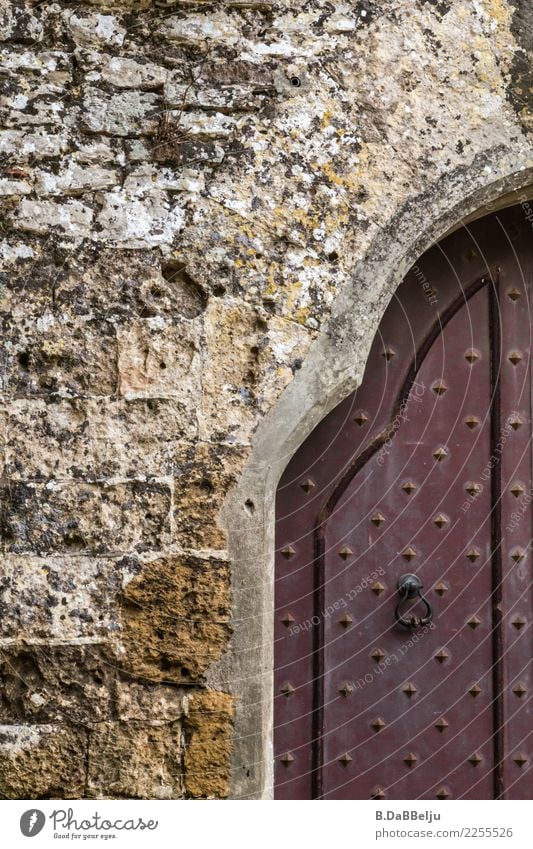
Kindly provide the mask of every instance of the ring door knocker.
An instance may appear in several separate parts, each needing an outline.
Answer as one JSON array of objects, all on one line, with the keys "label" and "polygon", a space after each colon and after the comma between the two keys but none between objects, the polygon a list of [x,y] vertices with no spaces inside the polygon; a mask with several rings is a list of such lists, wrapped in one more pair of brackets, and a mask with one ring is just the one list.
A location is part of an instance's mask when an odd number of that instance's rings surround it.
[{"label": "ring door knocker", "polygon": [[[421,591],[423,587],[422,583],[416,575],[410,574],[405,574],[399,580],[397,585],[400,596],[400,600],[396,608],[395,613],[396,621],[402,625],[411,629],[426,625],[432,620],[433,614],[433,610],[431,605],[427,599],[422,595]],[[426,614],[423,618],[413,615],[407,618],[401,614],[401,608],[404,602],[408,600],[413,599],[418,596],[426,608]]]}]

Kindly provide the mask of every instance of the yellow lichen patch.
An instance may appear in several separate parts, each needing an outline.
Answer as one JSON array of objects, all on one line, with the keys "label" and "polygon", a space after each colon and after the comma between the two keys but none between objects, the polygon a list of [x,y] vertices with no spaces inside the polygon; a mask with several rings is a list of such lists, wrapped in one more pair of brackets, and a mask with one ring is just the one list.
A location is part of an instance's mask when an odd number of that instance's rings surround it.
[{"label": "yellow lichen patch", "polygon": [[321,121],[321,125],[322,129],[323,129],[327,128],[330,124],[333,112],[329,109],[326,109],[326,110],[323,114]]},{"label": "yellow lichen patch", "polygon": [[481,0],[481,5],[486,11],[487,15],[498,23],[501,27],[509,27],[511,19],[511,10],[508,3],[503,0]]},{"label": "yellow lichen patch", "polygon": [[330,182],[338,186],[342,186],[344,181],[342,177],[337,174],[330,163],[324,163],[321,167],[322,171]]},{"label": "yellow lichen patch", "polygon": [[213,691],[201,691],[190,698],[188,715],[185,721],[185,731],[187,742],[184,759],[186,792],[194,798],[205,797],[223,798],[229,795],[229,786],[232,719],[234,714],[233,698],[229,694]]}]

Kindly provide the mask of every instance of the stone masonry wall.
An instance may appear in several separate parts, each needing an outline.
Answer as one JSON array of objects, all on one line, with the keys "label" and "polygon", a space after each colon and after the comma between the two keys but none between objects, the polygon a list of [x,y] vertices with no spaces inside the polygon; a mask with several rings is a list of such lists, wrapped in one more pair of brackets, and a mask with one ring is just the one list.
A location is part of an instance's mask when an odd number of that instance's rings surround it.
[{"label": "stone masonry wall", "polygon": [[[217,518],[225,497],[247,462],[254,430],[299,369],[313,341],[325,331],[335,297],[351,280],[351,270],[398,211],[451,173],[485,179],[531,148],[531,13],[527,0],[412,0],[272,2],[257,0],[71,3],[0,0],[0,293],[2,404],[2,564],[0,582],[0,796],[10,798],[136,797],[141,798],[225,797],[229,791],[232,717],[236,706],[231,687],[209,687],[209,668],[231,651],[232,596],[226,534]],[[373,292],[361,290],[361,323]]]}]

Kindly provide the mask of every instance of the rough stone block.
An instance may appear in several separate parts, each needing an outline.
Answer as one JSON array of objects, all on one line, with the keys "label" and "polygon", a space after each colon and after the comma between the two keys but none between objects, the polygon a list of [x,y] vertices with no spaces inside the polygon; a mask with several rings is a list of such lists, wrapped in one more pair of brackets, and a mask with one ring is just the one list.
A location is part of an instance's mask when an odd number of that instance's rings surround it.
[{"label": "rough stone block", "polygon": [[195,408],[200,401],[201,383],[201,361],[198,349],[198,334],[201,326],[196,322],[183,321],[178,324],[160,318],[137,320],[126,328],[119,330],[118,336],[119,358],[119,389],[121,394],[128,398],[143,397],[174,397]]},{"label": "rough stone block", "polygon": [[235,46],[242,36],[234,20],[224,12],[212,12],[208,14],[191,14],[183,16],[169,17],[159,29],[159,34],[171,42],[195,45],[205,45],[206,41],[213,45]]},{"label": "rough stone block", "polygon": [[79,321],[62,321],[51,312],[34,319],[29,319],[20,323],[9,322],[5,330],[6,337],[5,350],[7,361],[5,370],[6,390],[17,395],[33,396],[54,393],[92,395],[111,395],[117,390],[117,344],[115,330],[111,323],[95,320]]},{"label": "rough stone block", "polygon": [[106,724],[90,734],[89,751],[88,796],[94,798],[176,799],[183,796],[181,759],[182,755],[181,728],[179,723],[157,725],[138,723],[115,723]]},{"label": "rough stone block", "polygon": [[183,439],[194,440],[197,434],[195,409],[186,407],[176,399],[115,399],[109,400],[55,399],[51,401],[23,399],[9,402],[7,433],[7,473],[12,480],[38,480],[74,478],[85,480],[96,480],[113,477],[161,477],[172,474],[176,452],[183,450]]},{"label": "rough stone block", "polygon": [[93,209],[78,200],[68,200],[64,202],[57,202],[41,200],[37,201],[24,199],[12,217],[13,226],[18,227],[23,231],[38,234],[49,233],[51,228],[57,228],[66,235],[75,238],[83,237],[90,235],[93,218]]},{"label": "rough stone block", "polygon": [[121,639],[125,652],[121,666],[127,671],[151,681],[188,682],[196,680],[225,649],[230,635],[229,616],[229,562],[219,559],[202,559],[191,556],[177,555],[158,559],[144,564],[138,573],[126,583],[122,596],[122,626]]},{"label": "rough stone block", "polygon": [[200,443],[193,448],[183,451],[176,455],[174,467],[175,480],[174,497],[174,521],[176,541],[184,548],[215,549],[224,549],[227,544],[226,533],[217,524],[218,515],[228,491],[238,478],[249,452],[248,447]]},{"label": "rough stone block", "polygon": [[117,700],[116,705],[119,716],[122,721],[166,722],[183,719],[184,707],[187,696],[187,689],[179,688],[174,685],[156,684],[148,682],[143,683],[129,682],[118,682],[117,689]]},{"label": "rough stone block", "polygon": [[84,795],[86,770],[87,732],[78,726],[58,725],[37,725],[16,724],[0,726],[0,790],[5,799],[73,799],[80,798]]},{"label": "rough stone block", "polygon": [[53,639],[72,640],[90,638],[106,639],[118,630],[117,597],[121,571],[111,559],[79,557],[43,558],[4,555],[0,583],[0,638],[31,641]]},{"label": "rough stone block", "polygon": [[50,481],[47,485],[11,482],[4,485],[2,495],[4,506],[2,521],[2,534],[6,550],[15,553],[79,553],[109,554],[163,549],[169,543],[170,535],[169,515],[171,500],[168,484],[137,481],[111,485],[57,483]]},{"label": "rough stone block", "polygon": [[188,796],[195,798],[223,798],[228,797],[230,770],[231,736],[234,711],[233,700],[229,694],[215,691],[195,692],[189,699],[188,712],[184,727],[187,742],[184,759],[185,775],[185,786]]},{"label": "rough stone block", "polygon": [[161,100],[157,95],[135,91],[124,91],[118,94],[109,95],[105,92],[95,88],[87,87],[84,98],[81,119],[82,125],[87,132],[119,136],[130,136],[149,134],[156,131],[161,108]]},{"label": "rough stone block", "polygon": [[185,212],[180,204],[169,202],[166,192],[155,190],[145,198],[139,199],[123,191],[117,190],[102,196],[102,208],[96,219],[96,228],[103,242],[114,244],[123,249],[153,248],[159,246],[170,246],[184,226]]},{"label": "rough stone block", "polygon": [[118,184],[119,180],[119,175],[117,171],[110,168],[106,168],[95,165],[84,167],[74,162],[70,162],[67,167],[57,171],[38,169],[33,174],[35,181],[35,190],[38,195],[44,196],[48,195],[63,196],[79,195],[86,192],[109,189]]},{"label": "rough stone block", "polygon": [[37,723],[71,722],[89,726],[103,721],[110,716],[116,659],[97,645],[43,645],[7,646],[0,644],[0,722],[18,722],[31,721]]},{"label": "rough stone block", "polygon": [[81,7],[74,12],[70,9],[65,10],[63,14],[76,45],[93,47],[98,45],[109,46],[122,46],[127,30],[118,16],[107,13],[101,13]]},{"label": "rough stone block", "polygon": [[39,15],[34,13],[22,5],[17,5],[6,0],[0,5],[0,42],[12,40],[18,43],[26,43],[32,45],[38,44],[43,38],[44,29],[41,21]]},{"label": "rough stone block", "polygon": [[70,251],[63,266],[55,268],[54,285],[54,306],[63,315],[104,315],[120,324],[131,320],[163,317],[168,319],[181,317],[191,319],[201,314],[205,307],[206,297],[203,291],[187,273],[185,263],[177,260],[163,263],[155,252],[124,253],[102,248],[94,252],[73,255]]},{"label": "rough stone block", "polygon": [[31,157],[32,161],[58,156],[67,149],[68,143],[66,134],[47,132],[43,129],[34,131],[12,130],[0,130],[0,155],[15,157],[17,161],[24,161]]},{"label": "rough stone block", "polygon": [[252,309],[242,304],[227,304],[213,299],[206,310],[206,354],[202,380],[203,395],[200,413],[201,436],[211,440],[247,440],[256,415],[255,402],[260,335],[256,315]]},{"label": "rough stone block", "polygon": [[100,64],[96,74],[107,83],[119,88],[131,88],[143,90],[148,90],[160,88],[168,78],[168,70],[141,57],[138,61],[132,59],[113,56],[104,56]]}]

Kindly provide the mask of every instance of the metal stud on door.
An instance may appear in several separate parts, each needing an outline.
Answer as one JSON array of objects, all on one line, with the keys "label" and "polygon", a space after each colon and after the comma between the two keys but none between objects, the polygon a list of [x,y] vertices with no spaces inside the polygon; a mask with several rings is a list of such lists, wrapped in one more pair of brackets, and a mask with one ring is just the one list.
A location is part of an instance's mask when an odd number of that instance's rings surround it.
[{"label": "metal stud on door", "polygon": [[[528,275],[532,269],[530,229],[519,208],[477,222],[469,232],[456,233],[423,257],[398,290],[380,325],[361,387],[321,422],[289,464],[278,490],[276,575],[275,712],[276,792],[277,798],[531,798],[531,687],[531,511],[524,508],[531,485],[531,411],[530,320]],[[438,313],[423,295],[428,280],[436,293]],[[514,227],[512,242],[504,235]]]}]

